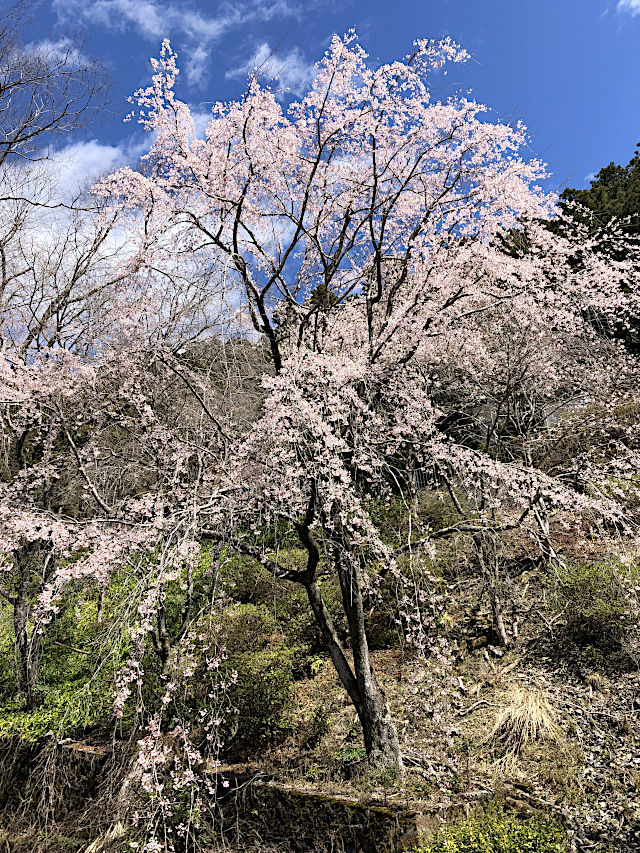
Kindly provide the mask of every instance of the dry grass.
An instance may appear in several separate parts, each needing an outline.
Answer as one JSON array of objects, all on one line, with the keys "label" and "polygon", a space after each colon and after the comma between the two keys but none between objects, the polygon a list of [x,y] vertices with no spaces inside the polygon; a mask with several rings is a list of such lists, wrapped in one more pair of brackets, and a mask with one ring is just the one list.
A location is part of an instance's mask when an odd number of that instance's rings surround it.
[{"label": "dry grass", "polygon": [[555,712],[542,689],[537,688],[519,687],[512,692],[509,704],[497,714],[494,726],[489,736],[489,742],[500,748],[508,755],[517,755],[530,741],[554,740],[558,731]]},{"label": "dry grass", "polygon": [[85,848],[84,853],[101,853],[106,850],[113,841],[123,838],[125,836],[126,832],[124,825],[118,820],[106,833],[105,835],[95,840]]},{"label": "dry grass", "polygon": [[605,692],[607,687],[607,680],[604,676],[597,672],[591,672],[586,677],[586,682],[590,689],[590,692],[596,691],[601,692]]}]

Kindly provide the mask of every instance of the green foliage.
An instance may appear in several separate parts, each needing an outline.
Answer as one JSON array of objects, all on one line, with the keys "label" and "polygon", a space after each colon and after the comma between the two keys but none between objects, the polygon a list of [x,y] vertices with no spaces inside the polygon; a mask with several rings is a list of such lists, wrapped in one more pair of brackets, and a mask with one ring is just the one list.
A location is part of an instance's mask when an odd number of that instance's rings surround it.
[{"label": "green foliage", "polygon": [[351,779],[362,774],[368,766],[365,747],[359,743],[347,743],[339,749],[333,752],[330,756],[330,760],[333,774],[344,779]]},{"label": "green foliage", "polygon": [[269,571],[256,560],[250,557],[232,554],[227,556],[222,562],[219,575],[220,583],[232,599],[242,604],[265,604],[272,600],[277,593],[277,581]]},{"label": "green foliage", "polygon": [[40,680],[45,691],[48,685],[56,686],[65,683],[88,681],[95,670],[96,653],[99,642],[100,625],[96,622],[96,601],[83,598],[81,590],[69,589],[60,604],[60,614],[49,626],[42,651],[40,665]]},{"label": "green foliage", "polygon": [[334,760],[340,764],[366,761],[366,751],[363,745],[351,744],[346,746],[341,750],[334,754]]},{"label": "green foliage", "polygon": [[411,518],[406,503],[403,499],[392,497],[386,500],[371,501],[368,507],[368,511],[375,525],[380,532],[384,541],[391,545],[399,545],[405,543],[410,530],[414,536],[419,536],[429,529],[437,529],[448,526],[458,519],[458,515],[449,495],[443,490],[425,488],[418,491]]},{"label": "green foliage", "polygon": [[232,746],[241,749],[258,747],[281,738],[289,729],[289,712],[292,696],[292,666],[293,654],[275,619],[266,606],[246,604],[233,607],[225,615],[221,629],[221,639],[226,645],[228,658],[225,664],[227,672],[237,672],[237,680],[230,690],[230,701],[237,711],[236,718],[228,733]]},{"label": "green foliage", "polygon": [[305,745],[310,748],[317,744],[330,730],[330,724],[328,712],[324,705],[319,705],[315,707],[311,721],[308,730],[308,734]]},{"label": "green foliage", "polygon": [[555,824],[538,820],[521,821],[510,815],[496,811],[483,814],[479,813],[445,828],[424,846],[414,849],[413,853],[563,853],[568,850],[565,833]]},{"label": "green foliage", "polygon": [[560,198],[565,202],[576,202],[593,212],[595,228],[604,226],[613,218],[623,218],[632,217],[626,229],[629,234],[640,235],[640,147],[625,168],[612,162],[600,170],[592,181],[589,189],[580,190],[569,188],[565,189]]},{"label": "green foliage", "polygon": [[59,613],[45,631],[39,658],[38,690],[42,698],[41,706],[29,712],[23,710],[23,697],[16,693],[17,683],[15,672],[17,664],[9,608],[0,608],[0,736],[16,736],[32,741],[50,732],[59,738],[79,736],[88,729],[94,734],[112,728],[114,675],[126,658],[131,643],[127,632],[119,622],[122,599],[130,591],[128,581],[116,576],[104,597],[102,619],[98,621],[98,594],[78,581],[70,583],[58,603]]},{"label": "green foliage", "polygon": [[[220,572],[220,582],[232,598],[239,603],[265,607],[277,623],[277,630],[285,636],[292,655],[292,671],[295,679],[311,673],[311,668],[319,655],[324,655],[324,646],[310,609],[306,593],[300,585],[278,579],[265,567],[250,557],[233,556],[225,561]],[[327,577],[321,577],[319,581],[325,602],[339,633],[344,629],[345,620],[338,583]],[[278,557],[279,563],[296,568],[295,562],[304,560],[302,552],[291,548],[279,550]]]},{"label": "green foliage", "polygon": [[14,695],[16,687],[16,654],[14,646],[14,638],[10,606],[0,604],[0,702],[6,702]]},{"label": "green foliage", "polygon": [[557,605],[565,614],[567,635],[581,646],[605,649],[619,644],[627,629],[627,618],[629,614],[629,607],[625,592],[625,588],[615,565],[611,563],[580,563],[568,565],[560,574],[560,583],[557,593]]},{"label": "green foliage", "polygon": [[16,736],[28,741],[34,741],[50,732],[54,733],[57,738],[74,737],[84,730],[89,729],[94,730],[107,724],[113,716],[112,689],[102,681],[91,684],[80,684],[76,682],[69,682],[49,691],[44,697],[42,705],[33,711],[18,710],[15,706],[7,705],[0,710],[0,737]]}]

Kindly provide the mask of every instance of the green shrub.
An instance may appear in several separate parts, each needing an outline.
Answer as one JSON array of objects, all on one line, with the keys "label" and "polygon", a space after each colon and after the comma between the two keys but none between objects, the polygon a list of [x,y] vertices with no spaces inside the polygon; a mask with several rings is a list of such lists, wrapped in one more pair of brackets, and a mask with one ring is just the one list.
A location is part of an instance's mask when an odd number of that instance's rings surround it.
[{"label": "green shrub", "polygon": [[250,557],[232,554],[223,561],[220,569],[219,580],[225,590],[233,600],[243,604],[254,604],[267,603],[272,600],[277,591],[278,580],[273,577],[272,573],[256,560]]},{"label": "green shrub", "polygon": [[3,704],[13,698],[17,688],[16,665],[16,655],[11,608],[3,603],[0,598],[0,703]]},{"label": "green shrub", "polygon": [[[292,669],[295,679],[310,674],[311,661],[319,654],[324,653],[324,647],[320,633],[313,618],[306,592],[301,585],[276,578],[268,569],[252,558],[234,555],[224,563],[220,573],[220,581],[233,600],[245,605],[264,606],[277,623],[277,628],[286,638],[287,643],[293,654]],[[346,621],[343,610],[338,582],[330,577],[321,577],[320,582],[324,599],[339,635],[346,631]],[[301,568],[304,564],[304,554],[292,548],[280,552],[278,558],[284,565]]]},{"label": "green shrub", "polygon": [[537,820],[523,821],[499,812],[483,814],[477,814],[443,829],[423,847],[413,849],[412,853],[565,853],[568,849],[565,834],[556,824]]},{"label": "green shrub", "polygon": [[266,606],[246,604],[232,607],[224,617],[220,638],[225,644],[228,656],[225,667],[229,672],[237,672],[237,681],[230,689],[229,698],[237,713],[228,733],[230,745],[240,748],[256,747],[279,740],[289,728],[289,710],[291,705],[293,681],[292,674],[293,653],[279,629],[278,624]]},{"label": "green shrub", "polygon": [[51,731],[57,738],[78,737],[86,730],[107,729],[113,717],[112,689],[102,681],[92,684],[71,682],[47,691],[40,706],[32,711],[25,711],[16,706],[7,705],[0,709],[0,737],[17,737],[33,742]]},{"label": "green shrub", "polygon": [[582,646],[591,646],[597,649],[608,648],[619,644],[627,630],[628,624],[629,607],[624,586],[615,565],[607,563],[570,564],[562,571],[557,596],[558,607],[564,612],[566,623],[566,630],[570,638]]},{"label": "green shrub", "polygon": [[37,687],[43,703],[32,711],[23,710],[24,698],[17,690],[15,642],[8,608],[0,609],[0,736],[34,740],[51,731],[58,738],[83,736],[89,729],[93,734],[112,730],[113,724],[114,674],[126,659],[131,641],[126,630],[112,629],[106,605],[103,621],[97,622],[97,593],[80,582],[70,582],[58,603],[60,612],[46,628],[40,649]]},{"label": "green shrub", "polygon": [[376,499],[367,504],[367,509],[375,525],[379,529],[384,540],[391,545],[399,545],[406,541],[410,531],[418,537],[429,530],[449,526],[459,517],[447,491],[427,488],[419,491],[411,518],[404,499],[393,497],[386,499]]}]

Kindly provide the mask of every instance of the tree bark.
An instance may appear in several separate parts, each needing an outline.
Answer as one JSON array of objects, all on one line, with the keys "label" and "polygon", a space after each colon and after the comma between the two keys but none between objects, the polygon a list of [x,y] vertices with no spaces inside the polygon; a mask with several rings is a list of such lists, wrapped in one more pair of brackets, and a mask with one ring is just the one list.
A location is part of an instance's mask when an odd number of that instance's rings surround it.
[{"label": "tree bark", "polygon": [[25,696],[25,710],[29,711],[39,706],[41,698],[36,688],[38,672],[38,649],[34,647],[33,638],[29,638],[28,627],[29,607],[24,597],[19,597],[14,607],[14,627],[19,666],[18,681],[20,690]]},{"label": "tree bark", "polygon": [[[350,590],[346,597],[345,610],[347,614],[354,664],[351,668],[340,643],[332,621],[324,603],[317,582],[313,581],[304,584],[316,620],[339,677],[355,708],[362,728],[365,748],[370,765],[377,768],[387,768],[402,771],[402,759],[398,735],[390,713],[385,694],[378,682],[371,664],[364,624],[364,615],[360,590],[357,584],[354,596]],[[344,572],[340,577],[344,603],[345,601]]]},{"label": "tree bark", "polygon": [[359,715],[363,730],[366,751],[370,764],[379,767],[387,767],[402,770],[402,759],[397,731],[393,722],[385,694],[378,681],[371,662],[366,632],[364,611],[360,578],[360,567],[351,559],[351,555],[347,554],[346,559],[336,550],[335,561],[341,589],[343,605],[347,618],[354,661],[354,668],[361,704]]},{"label": "tree bark", "polygon": [[30,576],[31,562],[34,557],[33,550],[27,547],[17,555],[18,581],[15,595],[12,600],[14,632],[18,658],[18,687],[25,697],[25,710],[29,711],[41,705],[41,697],[37,689],[39,654],[39,638],[29,634],[29,619],[31,609],[28,594],[28,585]]},{"label": "tree bark", "polygon": [[[243,543],[235,543],[239,552],[255,557],[264,565],[269,565],[277,577],[301,584],[305,588],[315,621],[321,633],[324,645],[331,658],[337,673],[357,713],[362,728],[364,743],[369,763],[374,767],[392,769],[402,773],[403,766],[399,740],[384,692],[379,684],[371,663],[365,625],[359,569],[351,563],[347,547],[339,539],[335,541],[334,560],[341,586],[343,605],[348,621],[350,642],[353,652],[353,668],[349,663],[322,595],[317,580],[317,572],[320,561],[320,553],[311,531],[315,510],[315,487],[313,485],[304,521],[296,525],[298,536],[308,555],[306,570],[284,569]],[[208,538],[216,538],[208,530]]]},{"label": "tree bark", "polygon": [[511,642],[504,623],[502,603],[499,588],[499,579],[496,559],[492,559],[487,553],[486,543],[483,536],[477,535],[473,538],[480,567],[489,596],[494,627],[498,634],[502,646],[506,649],[510,648]]}]

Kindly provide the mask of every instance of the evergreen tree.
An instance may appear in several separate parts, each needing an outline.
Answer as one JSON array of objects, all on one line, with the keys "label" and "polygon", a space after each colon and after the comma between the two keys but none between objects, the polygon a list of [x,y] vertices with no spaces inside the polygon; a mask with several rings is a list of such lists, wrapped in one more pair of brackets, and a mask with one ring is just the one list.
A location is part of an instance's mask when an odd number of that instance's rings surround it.
[{"label": "evergreen tree", "polygon": [[561,206],[566,212],[570,203],[576,203],[592,212],[593,216],[578,215],[582,221],[587,222],[595,230],[603,229],[614,219],[619,220],[626,234],[635,239],[640,236],[640,143],[637,144],[635,153],[625,168],[612,162],[600,170],[592,181],[589,189],[580,190],[567,187],[561,195]]}]

